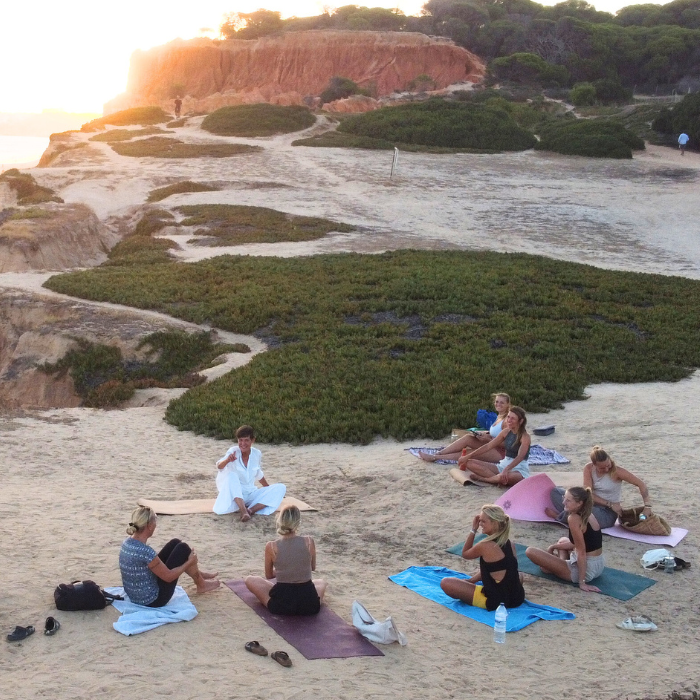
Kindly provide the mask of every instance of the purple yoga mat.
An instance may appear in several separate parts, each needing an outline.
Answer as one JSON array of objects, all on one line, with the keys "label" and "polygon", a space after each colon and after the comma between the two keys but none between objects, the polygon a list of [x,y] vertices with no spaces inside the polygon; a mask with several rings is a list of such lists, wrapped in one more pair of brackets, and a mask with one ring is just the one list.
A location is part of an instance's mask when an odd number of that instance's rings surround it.
[{"label": "purple yoga mat", "polygon": [[271,614],[246,587],[242,580],[231,580],[224,583],[276,632],[282,637],[307,659],[347,658],[365,656],[384,656],[383,652],[378,649],[361,635],[355,628],[347,623],[324,604],[319,613],[313,616],[284,616]]}]

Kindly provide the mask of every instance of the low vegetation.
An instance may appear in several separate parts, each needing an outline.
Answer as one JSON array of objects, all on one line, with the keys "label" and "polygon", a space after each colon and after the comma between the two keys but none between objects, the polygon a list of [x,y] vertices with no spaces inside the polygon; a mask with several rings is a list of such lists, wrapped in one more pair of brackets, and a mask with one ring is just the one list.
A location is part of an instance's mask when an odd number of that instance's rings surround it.
[{"label": "low vegetation", "polygon": [[167,419],[179,428],[230,439],[240,423],[255,424],[261,441],[301,443],[334,442],[367,443],[378,435],[400,438],[439,438],[486,406],[494,387],[507,391],[530,412],[559,407],[563,401],[582,398],[585,386],[600,382],[675,381],[687,376],[700,362],[700,282],[689,279],[606,270],[529,255],[444,251],[400,251],[379,255],[325,255],[294,259],[225,256],[198,263],[95,269],[52,277],[45,285],[52,290],[86,298],[157,310],[191,321],[243,333],[254,333],[274,348],[221,379],[188,392],[168,407]]},{"label": "low vegetation", "polygon": [[685,132],[690,138],[688,148],[695,149],[700,149],[700,92],[684,96],[683,100],[670,109],[664,107],[652,124],[652,128],[667,137],[667,141],[672,142],[675,146],[679,134]]},{"label": "low vegetation", "polygon": [[227,246],[251,243],[272,243],[284,241],[304,241],[318,239],[331,231],[344,232],[355,230],[352,226],[321,218],[294,215],[266,208],[240,205],[193,205],[181,206],[176,209],[187,217],[181,222],[181,226],[203,226],[195,234],[215,238],[215,245]]},{"label": "low vegetation", "polygon": [[186,143],[177,139],[166,137],[152,137],[133,141],[111,144],[112,149],[120,155],[132,157],[177,158],[223,158],[258,151],[260,147],[241,144],[227,144]]},{"label": "low vegetation", "polygon": [[108,259],[104,264],[110,267],[129,267],[170,263],[174,261],[168,251],[178,249],[178,245],[172,240],[161,238],[153,238],[153,235],[168,225],[175,225],[173,215],[168,211],[156,209],[146,213],[137,224],[133,232],[113,247],[108,254]]},{"label": "low vegetation", "polygon": [[349,134],[341,133],[337,131],[331,131],[315,136],[302,139],[298,139],[292,142],[292,146],[326,147],[347,148],[355,148],[375,150],[392,150],[395,144],[387,140]]},{"label": "low vegetation", "polygon": [[89,141],[113,143],[118,142],[128,141],[135,138],[153,135],[155,134],[174,133],[158,127],[146,127],[141,129],[112,129],[94,136],[90,137]]},{"label": "low vegetation", "polygon": [[213,343],[210,332],[190,334],[180,331],[154,332],[139,343],[137,350],[146,349],[144,361],[124,360],[120,349],[113,346],[91,343],[82,339],[76,339],[77,346],[54,364],[46,363],[40,368],[46,373],[59,377],[69,373],[73,379],[76,391],[83,398],[83,405],[97,408],[114,406],[132,397],[136,388],[160,387],[169,388],[197,386],[206,380],[196,372],[208,366],[222,353],[231,351],[231,346]]},{"label": "low vegetation", "polygon": [[433,99],[425,102],[386,108],[348,118],[342,121],[338,128],[339,133],[385,140],[395,145],[408,144],[436,147],[467,149],[488,152],[525,150],[534,146],[536,140],[532,133],[518,126],[508,112],[486,105]]},{"label": "low vegetation", "polygon": [[35,179],[30,174],[20,172],[18,169],[14,168],[6,171],[0,175],[0,183],[5,183],[16,193],[18,205],[29,205],[47,202],[52,202],[63,203],[63,199],[55,195],[55,193],[52,189],[44,187],[38,185]]},{"label": "low vegetation", "polygon": [[9,220],[49,219],[55,216],[54,212],[50,211],[50,210],[38,207],[27,207],[29,208],[14,210],[10,215]]},{"label": "low vegetation", "polygon": [[147,202],[151,203],[160,201],[176,194],[212,191],[218,191],[220,188],[216,186],[203,184],[190,181],[184,181],[152,190],[147,198]]},{"label": "low vegetation", "polygon": [[534,148],[541,150],[553,151],[567,155],[576,155],[603,158],[632,159],[632,150],[644,150],[645,146],[643,140],[616,121],[601,119],[589,120],[564,121],[550,124],[541,132],[541,139]]},{"label": "low vegetation", "polygon": [[203,120],[201,128],[211,133],[224,136],[253,137],[261,137],[294,132],[302,130],[314,125],[316,118],[305,106],[281,106],[262,103],[258,104],[235,106],[221,108],[210,114]]},{"label": "low vegetation", "polygon": [[353,80],[339,76],[334,76],[329,82],[329,86],[319,95],[321,104],[332,102],[336,100],[343,99],[355,95],[369,95],[369,91],[361,88]]},{"label": "low vegetation", "polygon": [[179,128],[184,126],[189,118],[185,117],[183,118],[177,119],[166,124],[166,128],[170,129]]},{"label": "low vegetation", "polygon": [[83,124],[81,128],[81,132],[91,132],[103,129],[107,126],[127,126],[138,125],[145,126],[163,123],[170,121],[171,117],[163,110],[159,107],[153,106],[148,107],[143,107],[133,108],[116,112]]}]

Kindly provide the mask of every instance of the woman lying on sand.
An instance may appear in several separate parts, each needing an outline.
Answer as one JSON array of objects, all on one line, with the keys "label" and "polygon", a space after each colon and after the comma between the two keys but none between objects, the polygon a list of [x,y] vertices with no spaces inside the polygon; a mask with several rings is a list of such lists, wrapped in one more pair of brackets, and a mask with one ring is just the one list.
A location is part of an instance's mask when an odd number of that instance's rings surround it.
[{"label": "woman lying on sand", "polygon": [[[531,439],[526,430],[527,420],[525,412],[521,407],[511,407],[509,412],[504,422],[504,428],[498,435],[485,445],[473,451],[466,461],[460,464],[460,469],[471,473],[471,479],[477,481],[505,486],[511,486],[529,476],[529,459]],[[505,456],[496,464],[481,459],[482,454],[488,454],[502,446],[505,450]]]},{"label": "woman lying on sand", "polygon": [[139,507],[133,511],[127,532],[130,537],[125,540],[120,551],[119,562],[124,590],[132,603],[155,608],[165,606],[172,597],[180,575],[187,573],[196,584],[198,594],[214,590],[220,586],[215,574],[199,571],[197,555],[186,543],[174,538],[164,546],[158,554],[146,543],[156,530],[157,518],[156,513],[149,507]]},{"label": "woman lying on sand", "polygon": [[[592,489],[594,505],[592,512],[602,529],[613,526],[622,510],[621,501],[622,482],[627,482],[637,487],[643,500],[644,506],[643,514],[648,517],[652,513],[647,486],[643,481],[630,472],[618,466],[604,449],[597,445],[592,448],[590,455],[590,462],[584,467],[583,476],[583,486]],[[557,487],[551,491],[551,499],[555,509],[546,508],[545,512],[548,516],[562,522],[566,520],[566,512],[563,506],[563,496],[566,490],[561,487]]]},{"label": "woman lying on sand", "polygon": [[541,568],[544,572],[551,573],[564,580],[579,584],[581,591],[600,592],[599,588],[587,584],[602,574],[605,564],[602,548],[602,534],[600,525],[592,513],[593,503],[593,495],[590,488],[573,487],[565,492],[563,503],[567,516],[569,531],[568,537],[560,538],[556,544],[550,546],[546,552],[541,549],[530,547],[526,550],[527,557]]},{"label": "woman lying on sand", "polygon": [[[487,504],[483,506],[479,514],[474,517],[471,530],[467,537],[462,553],[462,557],[469,560],[479,558],[480,571],[467,579],[448,577],[441,580],[441,588],[448,595],[471,605],[491,611],[496,609],[501,602],[508,608],[517,607],[523,603],[525,595],[515,553],[515,546],[510,540],[510,518],[499,506]],[[474,545],[474,539],[479,526],[487,537]]]},{"label": "woman lying on sand", "polygon": [[[481,447],[497,436],[503,428],[505,419],[511,407],[511,401],[509,395],[504,393],[491,394],[498,417],[488,431],[472,431],[452,443],[435,454],[419,453],[420,458],[431,463],[437,460],[465,461],[471,452]],[[502,449],[496,448],[481,454],[480,460],[495,463],[499,462],[505,455]],[[465,448],[467,452],[466,457],[462,457],[462,452]]]},{"label": "woman lying on sand", "polygon": [[320,579],[312,582],[312,572],[316,567],[316,553],[314,540],[308,536],[300,536],[296,534],[301,522],[301,515],[297,506],[287,506],[277,516],[277,532],[282,536],[275,541],[267,542],[265,549],[265,578],[257,576],[250,576],[245,579],[245,585],[272,613],[283,615],[313,615],[318,613],[326,590],[327,583]]}]

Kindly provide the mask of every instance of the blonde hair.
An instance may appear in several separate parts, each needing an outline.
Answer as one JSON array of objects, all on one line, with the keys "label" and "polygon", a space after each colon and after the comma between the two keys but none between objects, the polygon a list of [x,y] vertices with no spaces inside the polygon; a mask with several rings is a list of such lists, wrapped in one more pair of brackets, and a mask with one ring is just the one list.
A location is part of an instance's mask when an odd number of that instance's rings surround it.
[{"label": "blonde hair", "polygon": [[591,489],[586,487],[575,486],[566,490],[574,500],[582,504],[576,514],[580,516],[581,520],[581,530],[585,532],[591,515],[594,503],[593,495]]},{"label": "blonde hair", "polygon": [[491,394],[491,398],[495,407],[495,402],[496,398],[500,397],[504,398],[507,402],[507,408],[505,412],[506,416],[511,409],[512,405],[511,399],[509,395],[503,392],[499,392]]},{"label": "blonde hair", "polygon": [[286,507],[278,513],[276,520],[277,530],[278,534],[283,535],[291,534],[296,532],[300,526],[301,522],[301,515],[298,507],[294,505],[291,505]]},{"label": "blonde hair", "polygon": [[132,535],[143,530],[148,524],[156,519],[156,513],[149,507],[140,506],[132,512],[131,519],[125,533]]},{"label": "blonde hair", "polygon": [[492,504],[486,504],[481,509],[481,513],[499,525],[498,531],[486,537],[484,541],[493,541],[501,548],[510,538],[510,528],[511,530],[510,518],[500,506]]},{"label": "blonde hair", "polygon": [[608,474],[613,478],[617,478],[617,466],[615,462],[603,448],[596,444],[592,449],[589,456],[590,459],[593,464],[604,462],[610,459],[611,468]]}]

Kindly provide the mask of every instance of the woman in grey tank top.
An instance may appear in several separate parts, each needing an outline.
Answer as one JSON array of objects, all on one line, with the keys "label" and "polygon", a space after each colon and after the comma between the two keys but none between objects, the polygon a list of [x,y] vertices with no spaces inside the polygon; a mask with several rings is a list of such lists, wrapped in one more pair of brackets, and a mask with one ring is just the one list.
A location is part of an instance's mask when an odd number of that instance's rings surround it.
[{"label": "woman in grey tank top", "polygon": [[[617,466],[615,462],[604,449],[597,445],[592,448],[590,455],[590,461],[583,469],[583,486],[592,489],[594,502],[593,513],[603,529],[613,526],[622,510],[621,499],[622,483],[626,482],[638,488],[644,504],[643,514],[648,517],[652,513],[649,493],[645,482],[627,470]],[[551,498],[554,508],[548,508],[544,511],[548,516],[560,521],[566,515],[563,508],[563,497],[565,489],[557,487],[551,491]]]},{"label": "woman in grey tank top", "polygon": [[327,586],[326,582],[320,579],[312,582],[312,572],[316,567],[316,553],[314,540],[310,537],[296,535],[301,521],[300,510],[295,506],[287,506],[277,515],[277,531],[282,537],[265,545],[265,577],[250,576],[245,579],[245,585],[272,613],[283,615],[312,615],[318,613]]}]

